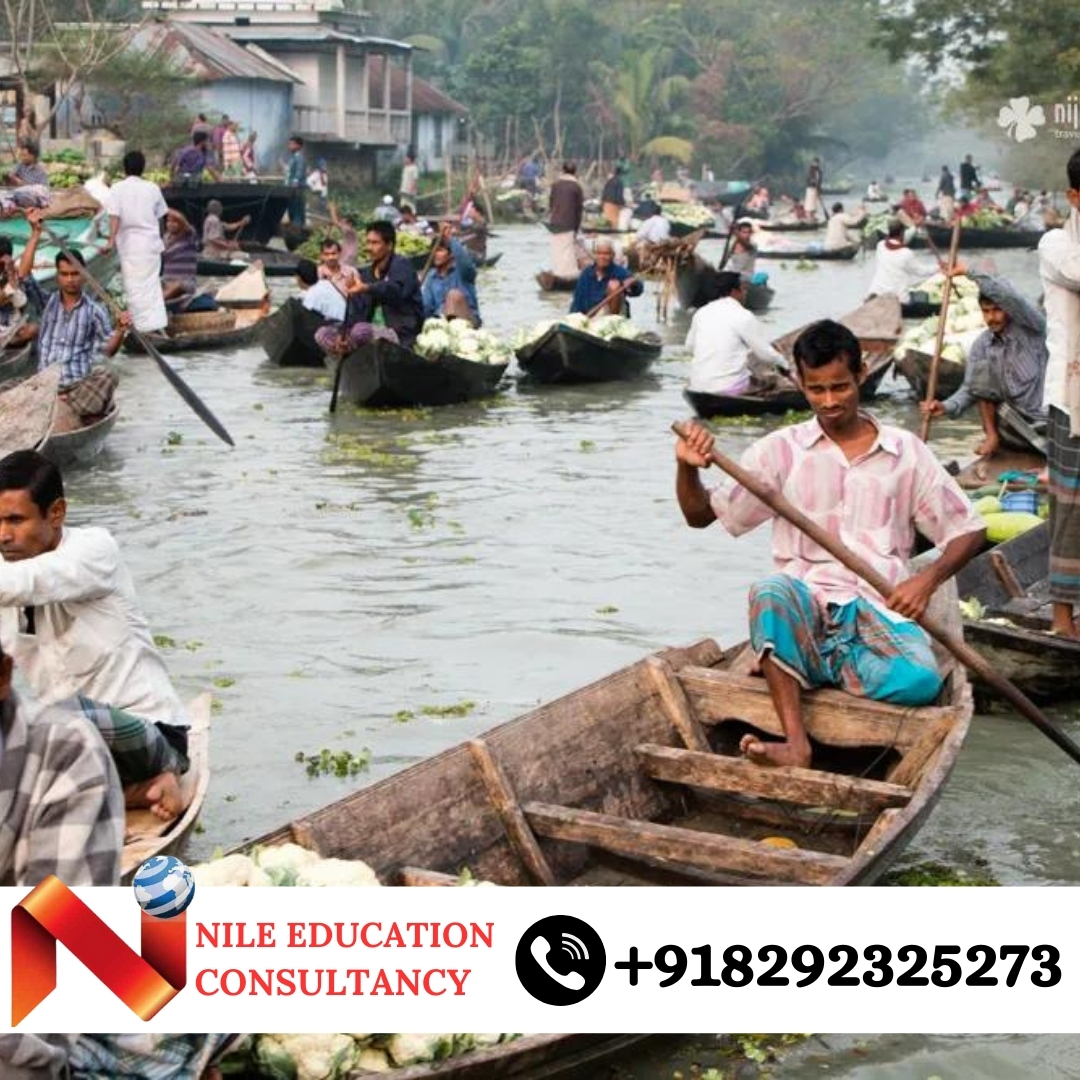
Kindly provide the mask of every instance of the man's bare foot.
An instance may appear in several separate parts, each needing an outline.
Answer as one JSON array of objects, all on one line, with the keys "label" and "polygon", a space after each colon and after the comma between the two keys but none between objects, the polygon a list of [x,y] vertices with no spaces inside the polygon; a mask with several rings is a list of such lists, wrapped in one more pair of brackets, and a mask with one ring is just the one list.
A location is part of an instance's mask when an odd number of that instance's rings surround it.
[{"label": "man's bare foot", "polygon": [[1055,619],[1050,629],[1050,633],[1058,636],[1078,640],[1080,640],[1080,633],[1074,621],[1064,622],[1059,622]]},{"label": "man's bare foot", "polygon": [[170,772],[164,772],[149,780],[125,786],[125,806],[129,808],[149,808],[151,812],[163,820],[168,821],[177,817],[185,808],[183,794],[177,774]]},{"label": "man's bare foot", "polygon": [[740,752],[755,764],[767,766],[787,766],[810,767],[812,754],[809,744],[805,743],[796,745],[788,742],[765,742],[750,734],[745,734],[739,744]]}]

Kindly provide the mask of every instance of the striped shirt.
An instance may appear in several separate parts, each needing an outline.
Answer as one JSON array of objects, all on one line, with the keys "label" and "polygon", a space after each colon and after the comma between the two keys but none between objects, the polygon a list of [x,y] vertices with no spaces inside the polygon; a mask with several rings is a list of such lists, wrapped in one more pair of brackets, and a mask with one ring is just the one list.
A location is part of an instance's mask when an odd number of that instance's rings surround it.
[{"label": "striped shirt", "polygon": [[[895,586],[908,576],[907,563],[914,545],[916,529],[939,547],[983,527],[969,500],[926,445],[910,432],[880,423],[863,413],[879,431],[869,451],[850,462],[815,419],[777,430],[757,441],[742,454],[742,467],[759,476],[768,488],[778,492]],[[821,603],[845,603],[860,596],[880,607],[883,600],[871,587],[803,533],[738,484],[718,486],[711,493],[711,507],[730,534],[738,536],[773,518],[772,552],[777,571],[804,581]]]},{"label": "striped shirt", "polygon": [[83,294],[72,308],[66,309],[62,302],[61,294],[57,292],[50,296],[41,318],[38,341],[39,359],[39,371],[55,363],[62,364],[60,387],[64,388],[82,380],[89,374],[97,352],[112,333],[111,321],[104,307]]}]

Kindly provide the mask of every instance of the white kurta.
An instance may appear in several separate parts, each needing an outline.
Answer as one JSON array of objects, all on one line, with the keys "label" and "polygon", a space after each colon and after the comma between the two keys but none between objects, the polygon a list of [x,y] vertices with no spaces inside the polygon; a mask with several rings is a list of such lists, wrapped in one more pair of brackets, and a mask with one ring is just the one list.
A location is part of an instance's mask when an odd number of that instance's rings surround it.
[{"label": "white kurta", "polygon": [[145,333],[165,329],[168,321],[160,284],[160,260],[164,245],[160,230],[160,221],[169,209],[157,185],[136,176],[129,176],[111,187],[108,203],[109,215],[120,222],[116,243],[125,298],[136,329]]},{"label": "white kurta", "polygon": [[751,357],[785,367],[787,361],[771,344],[757,318],[733,297],[726,297],[707,304],[695,312],[685,343],[693,352],[690,374],[689,389],[709,393],[739,392],[749,381]]}]

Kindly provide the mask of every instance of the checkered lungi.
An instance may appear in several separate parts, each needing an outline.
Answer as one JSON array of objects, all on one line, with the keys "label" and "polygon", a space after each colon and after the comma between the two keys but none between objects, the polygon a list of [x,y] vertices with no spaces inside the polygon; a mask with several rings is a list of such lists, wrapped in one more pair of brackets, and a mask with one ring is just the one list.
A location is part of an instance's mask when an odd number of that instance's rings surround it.
[{"label": "checkered lungi", "polygon": [[805,688],[835,685],[850,693],[895,704],[915,706],[931,703],[939,694],[943,684],[927,634],[915,622],[890,618],[863,598],[822,606],[805,583],[786,574],[774,574],[755,583],[750,589],[750,626],[752,647],[759,658],[767,654]]},{"label": "checkered lungi", "polygon": [[72,1080],[199,1080],[209,1066],[215,1062],[228,1050],[235,1049],[244,1037],[230,1034],[159,1034],[146,1033],[137,1035],[101,1034],[75,1036],[68,1052],[68,1063]]},{"label": "checkered lungi", "polygon": [[[399,339],[395,331],[387,327],[367,322],[356,322],[346,330],[343,325],[335,323],[322,326],[314,333],[314,340],[325,352],[343,351],[347,353],[372,340],[385,339],[397,344]],[[342,341],[343,336],[345,341],[343,346]]]},{"label": "checkered lungi", "polygon": [[1050,558],[1049,573],[1049,595],[1054,602],[1080,604],[1080,437],[1070,436],[1070,420],[1067,412],[1052,406],[1049,411],[1048,433]]},{"label": "checkered lungi", "polygon": [[109,749],[121,781],[124,785],[152,779],[163,772],[185,773],[190,766],[186,750],[186,728],[149,721],[122,710],[90,700],[81,695],[71,700],[75,707],[95,724]]}]

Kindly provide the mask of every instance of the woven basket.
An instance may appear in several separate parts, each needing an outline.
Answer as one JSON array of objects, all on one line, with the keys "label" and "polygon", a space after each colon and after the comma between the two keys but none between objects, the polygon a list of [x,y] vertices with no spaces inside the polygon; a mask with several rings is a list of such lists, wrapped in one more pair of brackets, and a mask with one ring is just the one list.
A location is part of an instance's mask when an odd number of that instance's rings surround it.
[{"label": "woven basket", "polygon": [[168,329],[169,334],[184,333],[221,331],[231,329],[236,325],[236,313],[229,310],[182,313],[170,315]]}]

